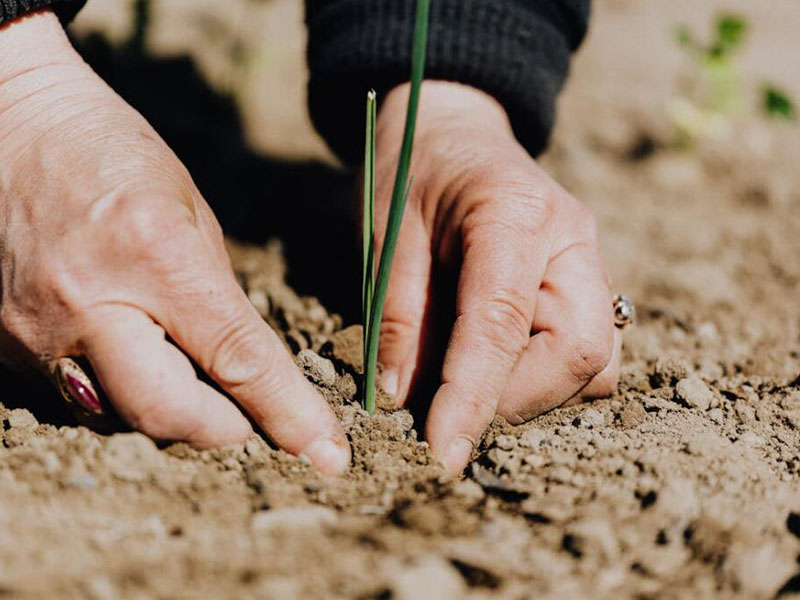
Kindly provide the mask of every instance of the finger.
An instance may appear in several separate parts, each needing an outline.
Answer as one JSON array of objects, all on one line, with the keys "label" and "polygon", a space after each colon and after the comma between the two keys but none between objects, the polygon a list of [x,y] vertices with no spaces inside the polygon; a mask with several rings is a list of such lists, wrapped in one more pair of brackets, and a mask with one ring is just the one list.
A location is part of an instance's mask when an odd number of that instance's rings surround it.
[{"label": "finger", "polygon": [[[413,380],[419,375],[422,364],[420,351],[424,344],[425,332],[430,330],[431,309],[430,296],[431,259],[430,238],[421,219],[417,214],[410,212],[403,223],[394,260],[381,326],[379,361],[383,368],[381,379],[381,384],[385,391],[394,395],[398,406],[404,406]],[[380,256],[379,247],[375,256]]]},{"label": "finger", "polygon": [[571,247],[551,262],[540,293],[534,323],[536,332],[515,368],[510,381],[503,393],[499,412],[512,423],[520,423],[561,405],[583,389],[609,366],[613,355],[615,331],[611,296],[598,253],[592,246],[580,245]]},{"label": "finger", "polygon": [[433,452],[443,463],[449,473],[456,474],[464,468],[475,444],[494,417],[501,392],[507,382],[513,367],[527,343],[535,309],[537,291],[544,273],[546,253],[540,232],[525,215],[511,215],[506,222],[481,223],[473,229],[466,222],[463,237],[463,259],[457,297],[457,313],[442,371],[442,385],[433,399],[427,425],[427,436]]},{"label": "finger", "polygon": [[320,471],[337,474],[347,468],[350,462],[350,447],[342,429],[329,406],[299,371],[275,333],[260,317],[236,282],[229,269],[206,264],[187,266],[185,276],[177,284],[175,293],[165,298],[157,318],[180,347],[192,357],[208,375],[245,408],[279,446],[292,453],[306,456]]},{"label": "finger", "polygon": [[614,345],[611,359],[608,366],[600,373],[585,387],[579,392],[578,396],[583,400],[591,400],[610,397],[615,393],[618,387],[621,364],[622,344],[622,333],[620,329],[615,327],[614,336]]},{"label": "finger", "polygon": [[134,309],[123,307],[108,310],[95,316],[90,334],[82,340],[83,349],[109,399],[122,417],[135,428],[157,439],[185,441],[200,448],[214,447],[244,441],[252,430],[246,418],[228,399],[197,379],[191,363],[176,347],[166,341],[164,331],[145,315]]}]

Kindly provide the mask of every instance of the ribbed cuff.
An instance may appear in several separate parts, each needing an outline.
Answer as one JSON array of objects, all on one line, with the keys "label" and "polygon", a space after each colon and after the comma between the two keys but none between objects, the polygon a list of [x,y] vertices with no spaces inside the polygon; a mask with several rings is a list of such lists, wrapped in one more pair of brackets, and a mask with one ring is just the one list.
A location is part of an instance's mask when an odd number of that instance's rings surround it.
[{"label": "ribbed cuff", "polygon": [[78,12],[85,4],[87,0],[0,0],[0,25],[14,20],[26,14],[39,10],[48,8],[52,8],[63,22],[66,23],[72,20]]},{"label": "ribbed cuff", "polygon": [[[479,88],[495,97],[506,108],[518,139],[535,156],[546,146],[555,119],[555,101],[568,73],[570,54],[585,34],[589,10],[589,0],[434,0],[431,4],[431,20],[426,78],[461,82]],[[415,0],[307,0],[307,20],[310,34],[308,56],[311,75],[309,86],[309,107],[314,124],[336,154],[348,163],[355,164],[361,159],[364,97],[370,88],[377,89],[380,98],[397,85],[409,80]]]}]

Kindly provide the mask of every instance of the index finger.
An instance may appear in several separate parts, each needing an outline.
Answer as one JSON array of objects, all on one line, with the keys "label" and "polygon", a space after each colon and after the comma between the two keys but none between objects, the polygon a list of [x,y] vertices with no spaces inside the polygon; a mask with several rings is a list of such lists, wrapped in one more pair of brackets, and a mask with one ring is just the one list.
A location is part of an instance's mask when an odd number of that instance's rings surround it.
[{"label": "index finger", "polygon": [[444,361],[441,386],[433,400],[428,419],[427,438],[435,455],[440,459],[451,474],[456,474],[464,468],[477,441],[494,418],[499,400],[517,361],[528,343],[536,305],[536,296],[546,269],[546,251],[541,220],[527,210],[516,212],[506,210],[503,216],[492,215],[487,222],[478,213],[466,219],[462,235],[463,259],[457,296],[457,315]]},{"label": "index finger", "polygon": [[163,292],[155,317],[180,347],[195,360],[204,371],[245,408],[277,445],[292,453],[306,456],[321,470],[330,473],[342,472],[350,463],[350,448],[347,439],[330,406],[305,378],[296,366],[276,334],[260,317],[236,282],[230,267],[211,257],[201,248],[196,248],[193,256],[184,255],[185,261],[180,263],[181,272],[170,274],[172,288]]}]

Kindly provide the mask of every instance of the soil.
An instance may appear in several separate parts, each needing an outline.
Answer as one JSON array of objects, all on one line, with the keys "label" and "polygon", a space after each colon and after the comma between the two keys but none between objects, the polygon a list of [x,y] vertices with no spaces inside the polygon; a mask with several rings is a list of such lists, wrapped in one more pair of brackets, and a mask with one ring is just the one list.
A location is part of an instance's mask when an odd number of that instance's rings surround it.
[{"label": "soil", "polygon": [[732,7],[748,16],[754,35],[742,61],[749,90],[764,78],[776,78],[800,98],[794,34],[800,27],[800,6],[790,1],[714,3],[598,0],[593,28],[562,101],[559,128],[543,163],[556,179],[596,210],[616,287],[637,300],[639,323],[626,331],[622,382],[613,399],[553,412],[518,428],[496,420],[462,479],[447,482],[419,436],[409,413],[393,409],[386,395],[373,418],[357,405],[360,330],[288,286],[281,244],[229,245],[235,268],[256,309],[280,332],[300,367],[334,407],[353,443],[355,461],[345,477],[328,478],[255,436],[243,445],[201,453],[181,444],[161,448],[137,433],[100,434],[43,418],[36,407],[53,399],[3,391],[0,412],[0,595],[12,598],[347,598],[358,599],[527,598],[800,598],[800,346],[800,139],[796,125],[768,123],[754,110],[736,118],[727,137],[682,150],[672,148],[667,106],[677,74],[687,68],[668,31],[682,19],[704,28],[717,7]]}]

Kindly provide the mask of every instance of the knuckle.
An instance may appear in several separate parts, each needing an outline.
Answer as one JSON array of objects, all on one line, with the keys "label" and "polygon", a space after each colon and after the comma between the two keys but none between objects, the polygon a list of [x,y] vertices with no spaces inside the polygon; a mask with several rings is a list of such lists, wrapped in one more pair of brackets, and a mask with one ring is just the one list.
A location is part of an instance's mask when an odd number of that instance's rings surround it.
[{"label": "knuckle", "polygon": [[515,356],[522,352],[528,340],[532,318],[527,308],[525,295],[521,292],[510,288],[496,290],[482,308],[480,316],[480,324],[484,338],[493,346]]},{"label": "knuckle", "polygon": [[210,355],[206,367],[208,374],[222,386],[233,393],[244,388],[247,388],[274,376],[276,369],[276,353],[270,349],[262,333],[247,320],[239,316],[223,329],[216,343],[212,345]]},{"label": "knuckle", "polygon": [[610,362],[613,350],[610,344],[599,337],[576,337],[567,347],[567,367],[571,375],[579,382],[587,382],[603,372]]},{"label": "knuckle", "polygon": [[120,198],[115,204],[108,218],[120,225],[115,230],[115,237],[118,247],[129,257],[158,264],[173,251],[179,248],[183,239],[178,233],[191,223],[189,211],[182,205],[173,201],[166,201],[156,196],[142,197],[127,195]]},{"label": "knuckle", "polygon": [[380,338],[383,346],[394,346],[408,341],[413,336],[417,326],[409,319],[405,319],[397,316],[384,316],[380,326]]}]

